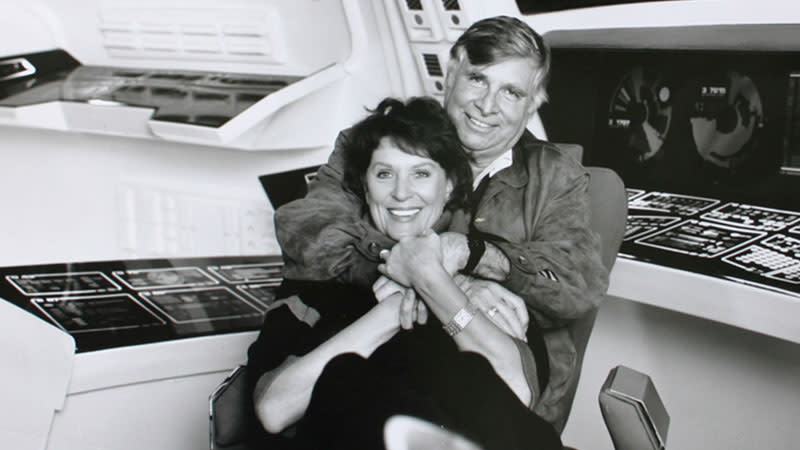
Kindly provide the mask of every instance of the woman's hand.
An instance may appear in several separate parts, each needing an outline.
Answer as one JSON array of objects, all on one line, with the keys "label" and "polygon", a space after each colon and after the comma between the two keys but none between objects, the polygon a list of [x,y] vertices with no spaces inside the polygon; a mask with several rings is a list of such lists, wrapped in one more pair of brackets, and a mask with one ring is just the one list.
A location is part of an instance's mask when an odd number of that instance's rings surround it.
[{"label": "woman's hand", "polygon": [[504,332],[514,338],[527,341],[526,335],[529,322],[529,315],[523,299],[494,281],[478,279],[458,274],[453,277],[456,283],[469,299],[470,303],[478,307],[488,319]]},{"label": "woman's hand", "polygon": [[439,236],[431,230],[426,230],[418,236],[402,238],[391,250],[385,250],[379,253],[384,262],[378,265],[378,269],[383,275],[404,286],[412,287],[426,276],[428,269],[435,265],[442,265],[442,255]]},{"label": "woman's hand", "polygon": [[415,291],[411,288],[405,287],[382,275],[372,286],[376,298],[379,303],[394,296],[400,296],[401,298],[399,309],[399,322],[401,327],[407,330],[413,328],[415,322],[419,324],[426,324],[428,317],[428,310],[424,303],[416,295]]}]

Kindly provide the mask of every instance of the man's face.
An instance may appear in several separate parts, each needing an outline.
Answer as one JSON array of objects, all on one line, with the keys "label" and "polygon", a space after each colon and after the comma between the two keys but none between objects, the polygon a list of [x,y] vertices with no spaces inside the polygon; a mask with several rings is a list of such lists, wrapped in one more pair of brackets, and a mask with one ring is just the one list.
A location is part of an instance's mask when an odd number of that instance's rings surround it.
[{"label": "man's face", "polygon": [[462,143],[467,151],[477,158],[491,161],[512,147],[522,134],[528,122],[537,109],[532,89],[534,77],[537,69],[531,60],[523,58],[512,58],[488,65],[480,66],[472,65],[462,50],[462,57],[458,59],[451,59],[448,65],[444,105],[458,132]]}]

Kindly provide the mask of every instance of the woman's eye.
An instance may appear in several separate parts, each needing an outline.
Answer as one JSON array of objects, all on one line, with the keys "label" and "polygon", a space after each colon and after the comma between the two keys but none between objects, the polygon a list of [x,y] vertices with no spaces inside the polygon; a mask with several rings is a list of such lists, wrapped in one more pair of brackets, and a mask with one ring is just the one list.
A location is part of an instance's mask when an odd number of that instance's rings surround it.
[{"label": "woman's eye", "polygon": [[381,179],[386,179],[391,177],[391,172],[389,171],[384,170],[380,170],[375,173],[376,178]]},{"label": "woman's eye", "polygon": [[418,178],[427,178],[431,176],[430,172],[425,170],[420,170],[416,172],[415,175]]}]

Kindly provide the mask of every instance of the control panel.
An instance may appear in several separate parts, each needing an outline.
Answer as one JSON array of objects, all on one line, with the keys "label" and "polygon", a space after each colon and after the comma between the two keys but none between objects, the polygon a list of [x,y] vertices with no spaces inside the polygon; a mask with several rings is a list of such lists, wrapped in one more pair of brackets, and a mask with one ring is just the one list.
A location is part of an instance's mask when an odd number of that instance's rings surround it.
[{"label": "control panel", "polygon": [[800,212],[765,207],[734,202],[725,202],[712,198],[661,192],[649,192],[638,189],[628,189],[629,211],[621,253],[628,257],[740,281],[800,296],[800,225]]},{"label": "control panel", "polygon": [[265,311],[276,300],[276,292],[282,281],[282,261],[280,256],[199,258],[172,260],[146,260],[112,261],[11,267],[0,268],[0,297],[36,315],[74,336],[79,352],[163,340],[256,329],[261,325]]}]

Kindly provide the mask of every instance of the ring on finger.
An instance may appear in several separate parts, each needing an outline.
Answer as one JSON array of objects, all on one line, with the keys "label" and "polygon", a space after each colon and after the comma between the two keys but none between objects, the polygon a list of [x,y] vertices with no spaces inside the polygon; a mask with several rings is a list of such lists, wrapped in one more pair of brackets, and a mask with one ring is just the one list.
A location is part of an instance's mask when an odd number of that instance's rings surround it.
[{"label": "ring on finger", "polygon": [[498,308],[496,306],[492,306],[487,312],[490,317],[494,317],[498,312]]}]

